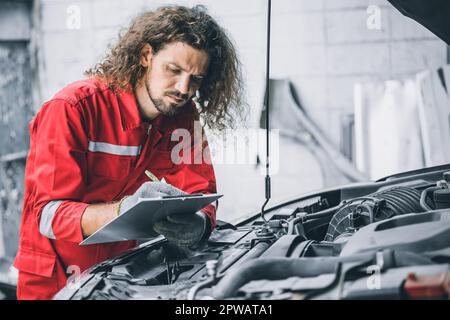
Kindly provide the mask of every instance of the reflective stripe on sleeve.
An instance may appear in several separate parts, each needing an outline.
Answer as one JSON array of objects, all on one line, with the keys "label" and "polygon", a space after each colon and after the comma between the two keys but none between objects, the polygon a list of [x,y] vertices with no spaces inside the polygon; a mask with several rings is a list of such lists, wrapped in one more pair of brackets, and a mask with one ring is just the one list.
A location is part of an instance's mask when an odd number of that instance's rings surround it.
[{"label": "reflective stripe on sleeve", "polygon": [[41,234],[51,239],[56,239],[52,228],[52,221],[56,213],[56,212],[63,201],[62,200],[58,200],[56,201],[52,201],[45,205],[43,209],[42,208],[42,212],[39,225],[39,230]]}]

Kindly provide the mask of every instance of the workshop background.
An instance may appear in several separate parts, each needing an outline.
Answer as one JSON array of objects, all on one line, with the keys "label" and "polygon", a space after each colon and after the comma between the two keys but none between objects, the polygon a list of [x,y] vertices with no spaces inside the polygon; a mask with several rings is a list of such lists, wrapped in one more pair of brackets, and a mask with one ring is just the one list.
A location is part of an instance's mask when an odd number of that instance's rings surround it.
[{"label": "workshop background", "polygon": [[[275,127],[272,152],[274,169],[272,179],[272,199],[269,205],[321,188],[365,179],[376,179],[389,174],[449,162],[450,155],[436,147],[435,141],[448,142],[449,134],[448,108],[449,102],[445,82],[449,77],[449,50],[445,43],[417,23],[403,16],[385,0],[274,0],[272,4],[271,76],[273,85],[271,112],[282,123],[283,117],[298,120],[289,124],[289,128]],[[225,144],[227,149],[247,154],[245,161],[217,161],[215,166],[219,192],[225,195],[219,206],[218,219],[232,221],[259,210],[264,200],[264,138],[262,121],[264,92],[267,4],[265,0],[192,1],[106,0],[36,0],[32,1],[0,1],[0,220],[0,257],[14,257],[16,249],[23,194],[23,175],[28,146],[27,123],[44,102],[68,83],[83,78],[83,72],[100,60],[117,37],[120,28],[128,26],[132,17],[145,10],[172,3],[185,5],[204,4],[234,40],[242,61],[250,114],[248,122],[241,126],[258,133],[257,149],[235,144],[231,138]],[[220,137],[210,137],[212,148],[223,148]],[[423,110],[427,107],[436,109],[436,117],[430,117]],[[229,132],[227,136],[236,136],[236,132]]]}]

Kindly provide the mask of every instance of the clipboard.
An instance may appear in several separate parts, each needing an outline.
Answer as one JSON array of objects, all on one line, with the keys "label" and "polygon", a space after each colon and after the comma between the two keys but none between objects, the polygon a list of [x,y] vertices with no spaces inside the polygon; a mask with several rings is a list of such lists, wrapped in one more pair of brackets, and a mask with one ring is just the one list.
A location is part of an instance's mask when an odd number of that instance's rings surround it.
[{"label": "clipboard", "polygon": [[153,231],[152,227],[155,222],[169,215],[176,214],[193,214],[220,198],[222,194],[190,194],[182,196],[168,196],[153,198],[140,198],[136,204],[132,207],[106,224],[80,243],[81,246],[87,245],[130,240],[145,240],[159,235]]}]

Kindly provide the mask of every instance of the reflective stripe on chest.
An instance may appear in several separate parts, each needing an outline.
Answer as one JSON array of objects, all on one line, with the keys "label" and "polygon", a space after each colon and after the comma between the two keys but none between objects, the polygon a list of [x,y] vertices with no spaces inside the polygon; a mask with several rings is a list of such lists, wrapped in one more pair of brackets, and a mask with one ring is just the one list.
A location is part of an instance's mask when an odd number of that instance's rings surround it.
[{"label": "reflective stripe on chest", "polygon": [[128,156],[137,156],[140,154],[141,146],[132,146],[118,145],[102,142],[89,141],[88,148],[89,151],[94,152],[101,152],[115,155]]}]

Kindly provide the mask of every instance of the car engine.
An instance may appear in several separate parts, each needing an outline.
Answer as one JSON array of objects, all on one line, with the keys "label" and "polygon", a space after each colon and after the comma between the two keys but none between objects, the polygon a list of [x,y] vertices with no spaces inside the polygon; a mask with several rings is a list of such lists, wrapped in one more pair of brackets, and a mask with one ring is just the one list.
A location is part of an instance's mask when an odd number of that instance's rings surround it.
[{"label": "car engine", "polygon": [[234,225],[220,221],[206,245],[198,251],[188,251],[174,246],[161,237],[149,241],[117,258],[105,261],[85,271],[57,294],[54,299],[223,299],[242,300],[367,299],[448,299],[450,290],[450,164],[395,175],[374,182],[360,183],[314,192],[270,208],[266,213],[266,222],[256,212]]}]

